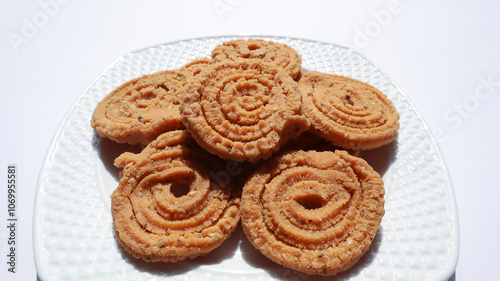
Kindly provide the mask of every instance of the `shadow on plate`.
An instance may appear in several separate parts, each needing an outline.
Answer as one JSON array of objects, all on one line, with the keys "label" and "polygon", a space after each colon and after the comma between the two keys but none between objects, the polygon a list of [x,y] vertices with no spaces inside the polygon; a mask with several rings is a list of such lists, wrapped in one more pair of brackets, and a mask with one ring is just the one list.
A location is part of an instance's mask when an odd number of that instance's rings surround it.
[{"label": "shadow on plate", "polygon": [[253,246],[246,238],[241,240],[240,251],[241,249],[243,259],[249,264],[256,268],[260,268],[268,272],[271,277],[279,280],[296,281],[303,281],[308,280],[321,281],[332,280],[333,277],[337,280],[342,280],[354,277],[359,274],[362,270],[370,265],[375,259],[380,247],[383,235],[382,227],[380,227],[368,250],[353,267],[346,271],[337,274],[333,276],[319,276],[309,275],[292,269],[286,268],[272,261],[266,257],[255,248]]},{"label": "shadow on plate", "polygon": [[377,149],[361,151],[360,157],[367,161],[369,165],[383,177],[392,163],[395,161],[397,153],[397,140],[395,140],[388,144],[378,148]]},{"label": "shadow on plate", "polygon": [[118,168],[113,164],[115,159],[123,153],[126,152],[138,153],[142,151],[143,146],[139,145],[120,144],[108,139],[104,138],[99,138],[98,142],[94,146],[97,151],[102,162],[107,171],[114,177],[117,182],[120,180],[119,175],[121,168]]}]

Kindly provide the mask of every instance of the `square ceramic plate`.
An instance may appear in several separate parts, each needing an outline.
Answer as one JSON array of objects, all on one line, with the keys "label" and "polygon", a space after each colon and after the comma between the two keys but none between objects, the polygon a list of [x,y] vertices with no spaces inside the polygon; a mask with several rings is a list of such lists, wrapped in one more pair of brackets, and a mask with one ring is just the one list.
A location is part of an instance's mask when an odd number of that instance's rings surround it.
[{"label": "square ceramic plate", "polygon": [[457,210],[452,185],[439,149],[415,107],[389,77],[367,58],[355,50],[337,45],[300,39],[277,37],[255,37],[287,44],[302,54],[304,69],[349,76],[374,85],[391,99],[399,112],[401,126],[398,138],[391,144],[362,155],[383,177],[386,191],[386,212],[377,235],[369,251],[352,269],[336,276],[327,278],[309,276],[274,264],[258,252],[246,239],[240,227],[223,245],[208,255],[194,260],[175,263],[147,263],[133,258],[121,249],[114,236],[110,205],[110,195],[119,182],[118,170],[111,165],[114,158],[124,151],[136,148],[99,139],[89,124],[94,108],[101,99],[116,87],[133,78],[166,69],[176,69],[195,58],[209,56],[213,48],[221,42],[245,37],[234,37],[201,38],[164,44],[143,49],[121,57],[98,77],[76,102],[63,121],[51,145],[40,173],[35,202],[33,235],[35,259],[39,277],[44,281],[55,280],[306,280],[446,280],[453,274],[458,258],[459,239]]}]

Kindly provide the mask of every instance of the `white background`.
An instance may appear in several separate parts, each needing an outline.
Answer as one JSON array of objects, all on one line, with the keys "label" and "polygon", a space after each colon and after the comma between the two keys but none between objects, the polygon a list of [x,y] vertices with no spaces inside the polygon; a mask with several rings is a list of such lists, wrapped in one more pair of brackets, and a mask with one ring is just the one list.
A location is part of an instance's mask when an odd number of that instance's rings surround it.
[{"label": "white background", "polygon": [[85,1],[41,0],[8,1],[2,0],[0,4],[0,125],[0,216],[6,224],[7,165],[12,163],[18,166],[18,265],[16,274],[8,274],[6,265],[7,245],[6,226],[0,227],[0,275],[12,280],[33,280],[37,278],[32,249],[32,214],[38,175],[50,142],[60,123],[77,98],[101,72],[117,58],[129,52],[149,46],[183,39],[219,35],[279,35],[341,44],[358,49],[382,68],[401,88],[415,105],[434,134],[440,146],[453,182],[460,220],[460,255],[455,274],[450,280],[498,280],[500,240],[499,207],[500,190],[497,177],[500,171],[499,133],[500,77],[500,2],[491,0],[473,1],[426,1],[422,0],[406,1],[273,1],[268,0],[130,1],[89,0]]}]

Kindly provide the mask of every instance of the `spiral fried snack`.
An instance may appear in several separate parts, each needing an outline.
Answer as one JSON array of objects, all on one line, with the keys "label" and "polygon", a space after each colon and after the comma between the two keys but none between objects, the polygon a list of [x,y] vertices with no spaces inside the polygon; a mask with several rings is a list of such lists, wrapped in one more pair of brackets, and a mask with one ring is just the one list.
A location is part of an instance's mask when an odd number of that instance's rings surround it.
[{"label": "spiral fried snack", "polygon": [[212,53],[212,58],[219,61],[227,59],[234,60],[243,58],[244,59],[262,59],[269,62],[270,61],[283,68],[287,74],[296,79],[300,73],[302,63],[302,59],[296,50],[287,45],[271,41],[267,41],[259,39],[249,39],[247,40],[239,39],[237,40],[227,41],[215,47]]},{"label": "spiral fried snack", "polygon": [[206,57],[202,58],[198,58],[193,60],[182,66],[179,70],[190,73],[191,75],[195,76],[199,74],[207,66],[215,62],[213,59]]},{"label": "spiral fried snack", "polygon": [[235,193],[229,180],[214,179],[211,175],[218,175],[224,168],[223,162],[218,158],[201,150],[186,130],[164,133],[152,142],[139,154],[124,153],[115,160],[115,165],[124,168],[120,175],[121,179],[119,185],[111,196],[113,220],[117,239],[123,248],[135,257],[153,262],[158,261],[174,262],[207,254],[221,244],[234,230],[239,220],[239,195]]},{"label": "spiral fried snack", "polygon": [[253,162],[268,158],[287,142],[309,129],[309,122],[302,113],[300,92],[296,83],[280,68],[257,59],[232,61],[228,60],[207,66],[196,78],[193,82],[188,83],[182,90],[182,99],[180,105],[180,111],[183,123],[201,147],[222,158],[241,162],[246,160]]},{"label": "spiral fried snack", "polygon": [[399,115],[392,103],[387,96],[374,87],[358,80],[337,75],[321,73],[316,71],[309,71],[299,80],[299,85],[302,95],[304,113],[311,123],[311,130],[320,136],[331,141],[336,145],[348,149],[360,149],[364,150],[373,149],[389,143],[396,138],[399,128]]},{"label": "spiral fried snack", "polygon": [[333,275],[352,267],[368,249],[376,234],[384,212],[384,190],[382,178],[363,160],[351,155],[344,151],[329,152],[303,151],[294,151],[268,160],[268,164],[261,166],[247,181],[243,189],[240,213],[243,229],[250,242],[267,257],[279,264],[312,275]]},{"label": "spiral fried snack", "polygon": [[91,125],[101,137],[105,137],[120,143],[139,144],[146,145],[162,133],[183,128],[178,108],[179,100],[178,91],[194,75],[188,71],[170,70],[142,76],[129,81],[121,85],[106,96],[96,107],[92,116]]}]

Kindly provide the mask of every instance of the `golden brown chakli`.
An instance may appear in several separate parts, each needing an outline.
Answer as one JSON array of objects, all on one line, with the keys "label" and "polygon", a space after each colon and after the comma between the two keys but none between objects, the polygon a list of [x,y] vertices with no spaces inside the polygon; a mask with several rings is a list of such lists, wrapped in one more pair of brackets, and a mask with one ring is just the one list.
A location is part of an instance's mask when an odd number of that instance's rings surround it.
[{"label": "golden brown chakli", "polygon": [[379,175],[362,159],[351,155],[344,151],[329,152],[295,151],[273,157],[260,167],[247,181],[243,189],[241,211],[241,219],[244,231],[250,242],[267,257],[279,264],[308,274],[325,275],[333,275],[352,267],[368,249],[376,234],[384,212],[384,192],[383,182]]},{"label": "golden brown chakli", "polygon": [[337,145],[346,149],[360,149],[364,150],[373,149],[389,143],[396,138],[399,128],[399,114],[387,96],[374,87],[359,80],[338,75],[322,73],[315,71],[309,71],[300,79],[299,84],[302,95],[304,113],[311,122],[311,128],[313,132]]},{"label": "golden brown chakli", "polygon": [[262,159],[266,159],[276,152],[289,140],[293,139],[309,128],[309,122],[302,113],[300,92],[295,81],[280,68],[276,66],[257,59],[233,60],[227,60],[209,65],[191,82],[182,89],[182,99],[180,103],[180,112],[183,124],[201,146],[209,152],[224,159],[255,162]]},{"label": "golden brown chakli", "polygon": [[271,62],[284,69],[284,71],[294,79],[298,78],[300,74],[302,63],[302,59],[296,50],[287,45],[276,42],[259,39],[250,39],[246,40],[238,39],[237,40],[227,41],[215,47],[212,53],[212,58],[218,61],[229,59],[229,60],[246,59],[260,59],[267,62]]},{"label": "golden brown chakli", "polygon": [[115,165],[123,168],[119,185],[111,196],[112,212],[116,235],[121,245],[136,258],[141,258],[147,261],[166,261],[171,262],[194,258],[208,253],[225,241],[234,230],[239,220],[239,196],[229,180],[222,182],[210,177],[225,169],[224,163],[216,157],[207,153],[198,147],[186,130],[169,132],[161,135],[138,154],[124,153],[115,160]]},{"label": "golden brown chakli", "polygon": [[179,100],[179,91],[193,75],[189,71],[169,70],[160,72],[139,77],[126,82],[107,95],[104,99],[99,102],[94,111],[91,122],[92,126],[100,136],[108,138],[119,143],[140,144],[146,145],[164,132],[175,130],[183,128],[178,108]]}]

